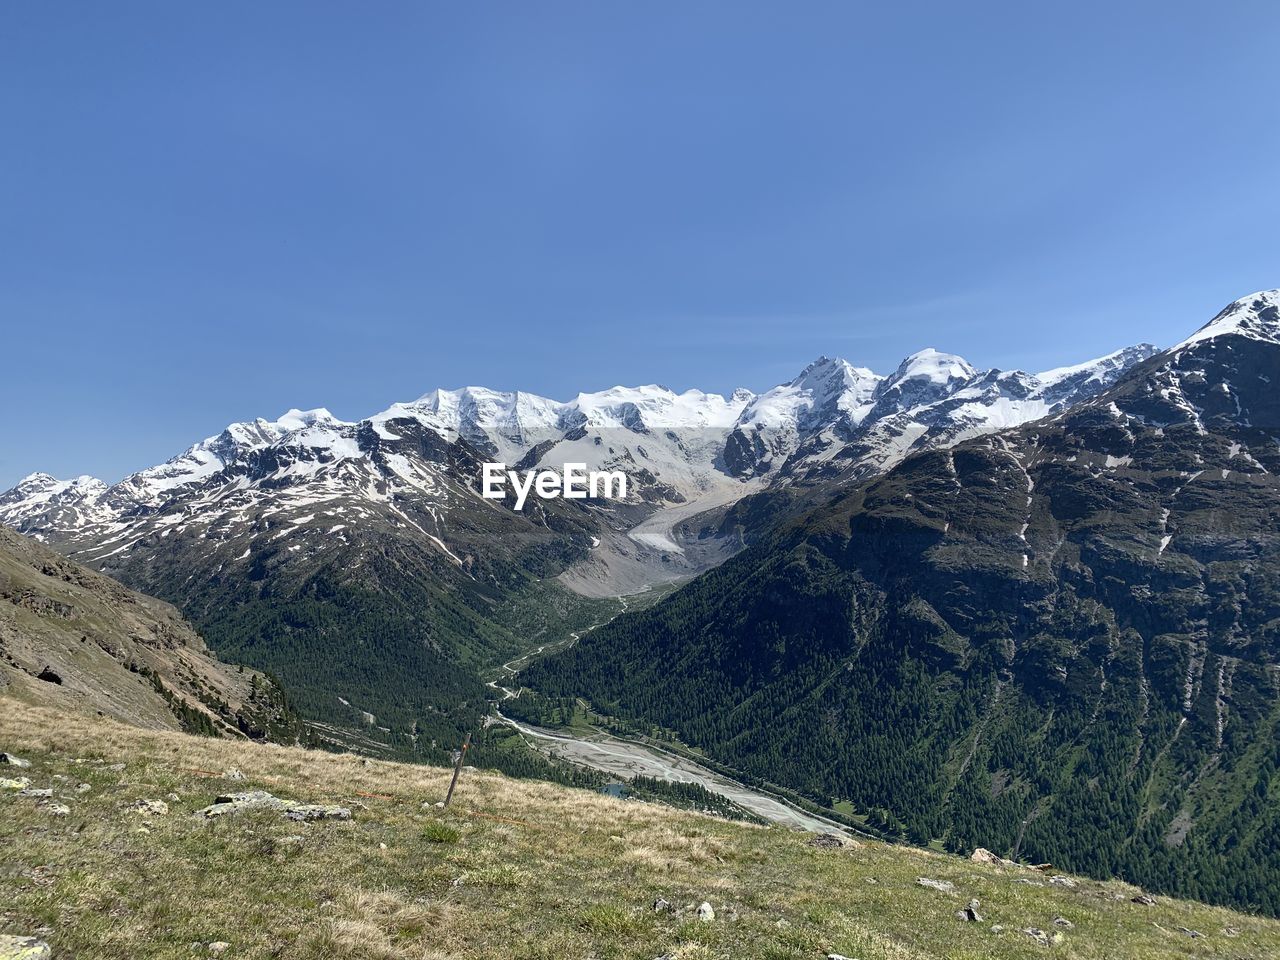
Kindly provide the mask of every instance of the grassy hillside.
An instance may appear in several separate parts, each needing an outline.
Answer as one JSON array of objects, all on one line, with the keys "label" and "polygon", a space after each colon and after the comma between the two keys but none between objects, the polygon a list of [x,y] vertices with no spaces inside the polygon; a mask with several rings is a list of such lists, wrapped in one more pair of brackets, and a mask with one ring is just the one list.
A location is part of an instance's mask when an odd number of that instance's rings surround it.
[{"label": "grassy hillside", "polygon": [[[1266,957],[1280,955],[1280,923],[1160,897],[1152,906],[1133,903],[1137,889],[1117,883],[1050,884],[1046,872],[983,865],[939,854],[872,843],[841,849],[816,849],[807,836],[469,770],[448,813],[430,805],[445,793],[448,771],[275,746],[150,731],[53,712],[0,697],[0,747],[31,761],[20,773],[55,796],[45,800],[0,789],[0,934],[42,936],[60,957],[111,960],[204,956],[302,958],[658,958],[821,958],[832,952],[865,960],[1060,956],[1078,958]],[[224,791],[263,789],[290,800],[342,804],[354,814],[349,821],[294,822],[266,811],[205,820],[195,813]],[[975,897],[982,922],[963,922],[955,914]],[[165,800],[167,814],[134,812],[140,800]],[[1025,928],[1061,938],[1053,947],[1039,946]],[[919,877],[952,883],[953,893],[920,886]],[[699,922],[695,911],[706,900],[716,918]],[[221,777],[230,767],[244,772],[242,781]],[[659,897],[674,910],[653,910]]]},{"label": "grassy hillside", "polygon": [[296,741],[300,726],[273,679],[255,671],[221,663],[210,653],[200,635],[168,604],[133,591],[31,540],[0,526],[0,690],[14,698],[93,715],[106,715],[141,726],[223,735]]}]

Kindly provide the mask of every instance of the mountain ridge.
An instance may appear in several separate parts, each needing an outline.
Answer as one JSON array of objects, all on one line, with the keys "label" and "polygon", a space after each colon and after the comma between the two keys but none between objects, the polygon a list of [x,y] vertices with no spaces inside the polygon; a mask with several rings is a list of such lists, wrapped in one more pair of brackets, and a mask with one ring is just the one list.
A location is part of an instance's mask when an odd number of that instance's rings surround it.
[{"label": "mountain ridge", "polygon": [[913,454],[889,471],[844,490],[650,609],[623,617],[521,674],[526,685],[553,700],[576,697],[647,732],[680,737],[709,756],[827,803],[838,801],[918,842],[938,841],[957,851],[976,846],[1215,901],[1280,912],[1280,776],[1280,631],[1280,408],[1270,384],[1280,373],[1280,338],[1273,336],[1275,298],[1269,293],[1237,300],[1201,335],[1144,360],[1098,396],[1045,419]]}]

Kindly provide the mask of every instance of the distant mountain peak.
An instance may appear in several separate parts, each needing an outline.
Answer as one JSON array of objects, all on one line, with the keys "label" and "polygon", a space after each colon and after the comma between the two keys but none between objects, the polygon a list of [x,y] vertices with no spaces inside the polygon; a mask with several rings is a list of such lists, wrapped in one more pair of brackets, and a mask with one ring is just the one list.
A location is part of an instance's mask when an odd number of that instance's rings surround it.
[{"label": "distant mountain peak", "polygon": [[978,371],[962,357],[939,351],[933,348],[927,348],[910,355],[904,359],[895,372],[888,379],[894,382],[909,380],[926,380],[936,383],[945,384],[969,380],[976,376]]}]

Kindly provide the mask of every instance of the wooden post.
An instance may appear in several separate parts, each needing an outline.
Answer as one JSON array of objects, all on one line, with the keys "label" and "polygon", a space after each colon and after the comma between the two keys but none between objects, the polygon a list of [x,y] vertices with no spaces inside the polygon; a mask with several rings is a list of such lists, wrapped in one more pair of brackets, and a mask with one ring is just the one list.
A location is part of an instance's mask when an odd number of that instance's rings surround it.
[{"label": "wooden post", "polygon": [[465,737],[456,762],[453,774],[444,805],[447,809],[451,801],[465,758],[466,753],[469,747],[471,740],[471,734],[469,731]]}]

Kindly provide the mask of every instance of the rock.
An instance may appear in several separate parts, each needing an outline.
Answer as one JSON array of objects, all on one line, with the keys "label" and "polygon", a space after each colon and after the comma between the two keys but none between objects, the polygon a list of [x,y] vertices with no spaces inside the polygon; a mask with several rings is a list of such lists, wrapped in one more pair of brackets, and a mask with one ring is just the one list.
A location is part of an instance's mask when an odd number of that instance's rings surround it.
[{"label": "rock", "polygon": [[704,901],[697,909],[697,920],[704,922],[710,922],[715,920],[715,912],[710,903]]},{"label": "rock", "polygon": [[215,955],[221,955],[231,948],[231,943],[223,941],[215,941],[209,943],[206,948],[209,953]]},{"label": "rock", "polygon": [[1232,926],[1227,926],[1222,929],[1222,935],[1231,938],[1238,937],[1240,934],[1240,930]]},{"label": "rock", "polygon": [[23,776],[15,778],[6,778],[0,777],[0,789],[7,790],[24,790],[28,788],[31,782],[29,778]]},{"label": "rock", "polygon": [[664,898],[657,898],[653,903],[652,908],[654,912],[667,913],[671,914],[675,912],[675,908],[673,904]]},{"label": "rock", "polygon": [[953,883],[949,881],[941,881],[925,877],[918,877],[916,881],[918,885],[948,893],[955,892],[955,887]]},{"label": "rock", "polygon": [[1157,902],[1151,897],[1143,894],[1132,897],[1130,902],[1137,904],[1147,906],[1153,906]]},{"label": "rock", "polygon": [[123,772],[126,768],[126,763],[115,763],[106,766],[104,769],[116,772]]},{"label": "rock", "polygon": [[979,847],[974,850],[970,857],[971,862],[1006,867],[1017,867],[1021,865],[1014,861],[1003,858],[984,848]]},{"label": "rock", "polygon": [[86,782],[79,782],[76,787],[76,792],[82,794],[90,791],[92,788],[90,784]]},{"label": "rock", "polygon": [[19,768],[30,768],[30,762],[7,752],[0,752],[0,765],[7,765]]},{"label": "rock", "polygon": [[53,795],[53,790],[50,788],[27,788],[20,791],[19,796],[37,798],[51,798]]},{"label": "rock", "polygon": [[218,816],[255,809],[270,809],[284,812],[292,805],[288,802],[277,798],[265,791],[256,790],[247,792],[227,794],[216,797],[213,804],[198,811],[198,815],[211,819]]},{"label": "rock", "polygon": [[224,779],[235,781],[241,781],[245,779],[245,776],[241,770],[235,767],[227,769],[224,773]]},{"label": "rock", "polygon": [[34,937],[4,935],[0,935],[0,960],[45,960],[53,956],[49,944]]},{"label": "rock", "polygon": [[1023,928],[1021,932],[1032,938],[1034,941],[1043,946],[1048,946],[1051,942],[1049,934],[1043,930],[1036,928]]},{"label": "rock", "polygon": [[65,816],[69,815],[71,811],[69,806],[59,803],[46,800],[41,802],[41,807],[54,816]]},{"label": "rock", "polygon": [[298,821],[305,821],[331,819],[351,820],[351,809],[335,805],[315,804],[301,804],[291,806],[284,811],[286,817],[291,820]]},{"label": "rock", "polygon": [[957,912],[958,919],[967,922],[982,922],[982,916],[977,912],[981,902],[977,899],[971,899],[968,904],[967,907]]},{"label": "rock", "polygon": [[156,799],[138,799],[131,807],[132,812],[136,814],[149,816],[166,815],[170,812],[168,805],[165,801]]},{"label": "rock", "polygon": [[1003,925],[998,924],[994,924],[990,929],[993,934],[1003,932],[1004,928]]},{"label": "rock", "polygon": [[1194,939],[1198,939],[1204,936],[1201,932],[1182,926],[1176,928],[1185,935]]},{"label": "rock", "polygon": [[1060,886],[1068,888],[1074,888],[1078,885],[1076,881],[1068,877],[1060,875],[1055,875],[1050,877],[1048,882],[1052,885]]},{"label": "rock", "polygon": [[854,960],[854,958],[847,957],[841,954],[835,953],[827,953],[827,960]]},{"label": "rock", "polygon": [[846,846],[845,838],[833,833],[824,833],[816,835],[810,839],[809,844],[814,847],[825,849],[840,849]]},{"label": "rock", "polygon": [[1045,886],[1042,882],[1037,881],[1027,878],[1017,878],[1011,881],[1016,884],[1039,886]]},{"label": "rock", "polygon": [[37,679],[57,685],[63,685],[63,678],[55,671],[50,666],[46,665],[37,675]]},{"label": "rock", "polygon": [[350,809],[334,805],[316,804],[301,804],[278,798],[265,791],[256,790],[247,792],[222,795],[215,798],[214,804],[197,811],[197,815],[210,819],[227,814],[238,813],[247,810],[275,810],[292,820],[301,821],[332,819],[351,819]]},{"label": "rock", "polygon": [[1073,922],[1062,916],[1057,916],[1052,921],[1054,925],[1067,929],[1071,929],[1075,926]]},{"label": "rock", "polygon": [[175,792],[172,792],[166,795],[166,801],[173,803],[179,802],[181,798],[180,795]]}]

